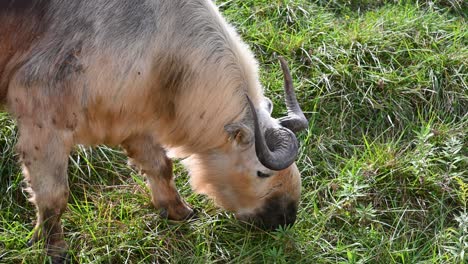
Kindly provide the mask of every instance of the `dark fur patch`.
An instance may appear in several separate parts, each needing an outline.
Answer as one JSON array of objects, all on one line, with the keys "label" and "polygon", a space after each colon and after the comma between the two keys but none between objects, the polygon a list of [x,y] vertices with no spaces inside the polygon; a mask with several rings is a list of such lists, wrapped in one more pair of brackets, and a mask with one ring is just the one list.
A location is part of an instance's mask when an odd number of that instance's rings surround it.
[{"label": "dark fur patch", "polygon": [[24,10],[33,6],[36,1],[30,0],[3,0],[1,1],[0,2],[0,10],[3,11],[19,11]]},{"label": "dark fur patch", "polygon": [[43,230],[46,238],[49,238],[50,236],[61,232],[60,224],[60,220],[59,220],[61,213],[61,208],[57,213],[57,210],[52,208],[46,208],[48,209],[43,209],[41,213],[42,214],[43,222]]},{"label": "dark fur patch", "polygon": [[187,63],[179,56],[175,55],[164,58],[156,62],[155,69],[158,69],[159,73],[157,80],[157,89],[162,89],[157,92],[160,96],[156,103],[157,112],[164,114],[169,120],[174,120],[176,113],[176,105],[175,103],[183,85],[189,83],[192,73],[191,65]]},{"label": "dark fur patch", "polygon": [[73,75],[78,73],[83,72],[84,69],[78,58],[81,52],[81,44],[80,44],[76,46],[78,47],[73,48],[67,52],[65,53],[64,60],[60,64],[55,75],[55,81],[59,82],[65,80]]},{"label": "dark fur patch", "polygon": [[273,230],[280,226],[293,225],[296,219],[297,209],[296,201],[288,200],[283,198],[279,196],[272,196],[266,201],[265,205],[260,212],[255,215],[254,221],[259,225],[267,229]]},{"label": "dark fur patch", "polygon": [[12,75],[24,64],[24,61],[18,60],[33,44],[35,41],[39,40],[45,30],[47,24],[46,13],[48,9],[49,1],[35,0],[6,0],[0,2],[0,34],[1,38],[0,45],[0,104],[4,104],[6,99],[8,86]]},{"label": "dark fur patch", "polygon": [[20,13],[28,11],[32,11],[37,14],[42,13],[46,10],[46,8],[49,4],[49,0],[1,0],[0,3],[0,14],[1,12],[5,13],[12,12]]}]

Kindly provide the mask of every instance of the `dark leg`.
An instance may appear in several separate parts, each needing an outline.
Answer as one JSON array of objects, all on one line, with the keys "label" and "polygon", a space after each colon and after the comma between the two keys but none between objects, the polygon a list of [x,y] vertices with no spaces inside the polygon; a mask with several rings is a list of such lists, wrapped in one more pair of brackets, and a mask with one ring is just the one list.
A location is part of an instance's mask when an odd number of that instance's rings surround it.
[{"label": "dark leg", "polygon": [[22,120],[19,123],[20,138],[17,146],[23,166],[23,171],[31,196],[30,201],[35,204],[37,211],[37,220],[35,230],[31,242],[34,242],[40,239],[44,239],[46,246],[48,255],[52,256],[54,262],[59,262],[65,255],[67,247],[64,237],[60,219],[67,206],[69,191],[67,175],[67,170],[68,156],[70,149],[70,145],[62,134],[39,123]]},{"label": "dark leg", "polygon": [[122,145],[125,149],[132,163],[140,168],[142,172],[147,178],[152,197],[152,202],[157,209],[161,209],[166,213],[168,218],[174,220],[183,220],[189,218],[193,215],[193,211],[180,196],[175,186],[172,170],[172,161],[167,157],[164,149],[149,136],[139,136],[126,140]]}]

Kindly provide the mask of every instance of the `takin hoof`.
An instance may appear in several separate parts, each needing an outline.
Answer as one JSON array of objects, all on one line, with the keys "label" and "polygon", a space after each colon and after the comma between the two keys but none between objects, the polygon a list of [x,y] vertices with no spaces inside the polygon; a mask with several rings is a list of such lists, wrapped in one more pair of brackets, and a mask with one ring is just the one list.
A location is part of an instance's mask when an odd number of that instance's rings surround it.
[{"label": "takin hoof", "polygon": [[52,244],[47,245],[47,255],[50,256],[53,264],[58,264],[71,263],[71,260],[69,255],[68,254],[68,247],[67,243],[63,240],[59,241],[57,241]]},{"label": "takin hoof", "polygon": [[196,218],[197,216],[197,212],[189,207],[185,206],[183,207],[179,207],[175,209],[174,208],[170,209],[169,210],[165,208],[161,209],[160,213],[160,217],[163,218],[175,221],[183,221]]},{"label": "takin hoof", "polygon": [[72,263],[70,255],[66,252],[64,252],[57,256],[50,256],[51,258],[51,263],[54,264],[67,264]]},{"label": "takin hoof", "polygon": [[[46,251],[48,257],[49,255],[52,264],[60,264],[71,263],[71,259],[68,253],[68,247],[67,243],[63,240],[59,241],[54,242],[54,244],[50,244],[46,246]],[[31,247],[40,239],[36,238],[31,238],[27,243],[27,247]]]}]

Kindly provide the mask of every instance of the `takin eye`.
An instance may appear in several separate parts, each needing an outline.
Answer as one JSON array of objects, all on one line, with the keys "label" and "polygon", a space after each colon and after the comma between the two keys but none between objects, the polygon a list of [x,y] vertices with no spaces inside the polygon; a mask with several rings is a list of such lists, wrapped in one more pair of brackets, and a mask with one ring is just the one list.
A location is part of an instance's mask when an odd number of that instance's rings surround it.
[{"label": "takin eye", "polygon": [[271,176],[271,174],[260,172],[262,171],[257,171],[257,176],[262,178],[266,178]]}]

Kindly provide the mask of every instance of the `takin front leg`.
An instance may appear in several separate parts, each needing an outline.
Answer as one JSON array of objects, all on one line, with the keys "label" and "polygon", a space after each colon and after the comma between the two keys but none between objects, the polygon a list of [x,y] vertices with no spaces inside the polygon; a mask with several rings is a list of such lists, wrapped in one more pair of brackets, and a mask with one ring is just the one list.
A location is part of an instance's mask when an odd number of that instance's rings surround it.
[{"label": "takin front leg", "polygon": [[69,190],[67,175],[67,165],[70,146],[66,141],[63,135],[42,123],[26,122],[23,120],[19,122],[19,129],[20,135],[17,147],[23,167],[24,176],[31,196],[30,201],[35,204],[37,211],[37,220],[33,236],[30,243],[33,243],[39,240],[44,240],[48,255],[51,256],[54,263],[61,263],[66,254],[67,246],[64,237],[60,217],[65,210],[67,205]]},{"label": "takin front leg", "polygon": [[153,141],[152,137],[148,136],[140,136],[128,139],[122,144],[128,155],[131,163],[137,166],[148,179],[148,183],[151,193],[153,205],[158,209],[163,209],[161,214],[172,220],[183,220],[191,218],[194,214],[193,211],[180,196],[175,186],[172,168],[172,161],[167,157],[164,149],[158,144]]}]

